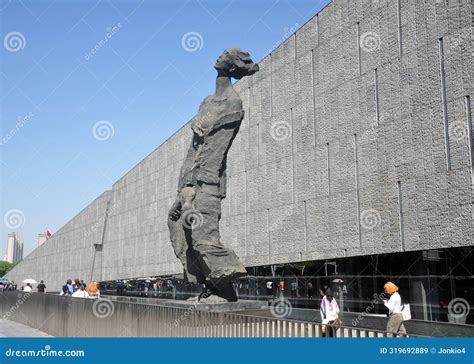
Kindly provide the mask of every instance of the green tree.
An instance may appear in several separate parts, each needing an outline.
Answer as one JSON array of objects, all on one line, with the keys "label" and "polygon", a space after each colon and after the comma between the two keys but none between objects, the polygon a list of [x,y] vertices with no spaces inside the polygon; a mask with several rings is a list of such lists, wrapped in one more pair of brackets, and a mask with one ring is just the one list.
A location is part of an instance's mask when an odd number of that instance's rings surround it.
[{"label": "green tree", "polygon": [[0,277],[4,276],[7,272],[13,268],[14,264],[11,263],[6,261],[0,261]]}]

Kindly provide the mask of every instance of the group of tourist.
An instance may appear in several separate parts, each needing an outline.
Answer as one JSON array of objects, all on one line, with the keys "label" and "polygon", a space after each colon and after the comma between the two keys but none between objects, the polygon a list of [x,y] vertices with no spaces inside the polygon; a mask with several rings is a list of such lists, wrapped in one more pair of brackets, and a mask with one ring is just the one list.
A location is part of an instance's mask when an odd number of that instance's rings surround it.
[{"label": "group of tourist", "polygon": [[86,298],[95,299],[100,297],[100,291],[98,285],[96,281],[91,281],[87,286],[84,281],[79,279],[68,279],[65,285],[63,285],[60,294],[62,296],[69,296],[77,298]]},{"label": "group of tourist", "polygon": [[[388,311],[387,331],[395,335],[406,335],[406,330],[403,323],[404,319],[402,314],[403,306],[401,302],[401,297],[398,292],[399,288],[393,282],[387,282],[384,286],[384,292],[388,297],[384,300],[384,304]],[[339,317],[340,310],[338,304],[333,296],[331,288],[327,286],[322,286],[320,290],[321,299],[320,310],[322,324],[323,336],[328,337],[334,337],[338,328],[342,323]],[[78,278],[76,279],[68,279],[65,285],[63,285],[59,295],[64,296],[69,296],[77,298],[85,298],[94,299],[100,297],[100,291],[96,281],[92,281],[88,284]],[[14,291],[18,287],[14,281],[8,282],[5,281],[0,283],[0,291]],[[42,279],[36,288],[39,293],[46,293],[46,285]],[[25,292],[32,292],[32,284],[28,283],[20,288]],[[283,296],[284,282],[282,281],[278,286],[282,298]],[[267,288],[269,292],[272,288],[272,286],[267,281]]]},{"label": "group of tourist", "polygon": [[[46,293],[46,286],[43,280],[41,280],[39,284],[37,286],[37,292],[42,293]],[[32,284],[30,283],[25,283],[27,284],[19,289],[25,292],[32,292],[33,290]]]},{"label": "group of tourist", "polygon": [[[100,291],[98,285],[96,281],[92,281],[87,285],[84,281],[77,278],[78,279],[68,279],[65,285],[63,285],[59,295],[64,296],[69,296],[79,298],[90,298],[92,299],[100,297]],[[46,287],[45,283],[42,279],[36,288],[38,293],[46,293]],[[26,285],[21,287],[21,290],[25,292],[33,292],[33,287],[31,283],[27,283]],[[9,285],[8,290],[16,290],[16,284],[14,284],[10,286]]]},{"label": "group of tourist", "polygon": [[17,284],[13,281],[0,281],[0,292],[5,291],[15,291],[17,288]]},{"label": "group of tourist", "polygon": [[[88,285],[84,281],[77,278],[78,279],[68,279],[65,285],[63,285],[59,295],[64,296],[68,296],[82,298],[90,298],[92,299],[100,297],[100,291],[98,287],[98,283],[95,281],[91,281]],[[13,281],[0,281],[0,291],[17,291],[17,284]],[[42,279],[39,284],[35,287],[38,293],[46,293],[46,284]],[[24,292],[33,292],[33,287],[32,283],[27,283],[21,286],[20,290]]]}]

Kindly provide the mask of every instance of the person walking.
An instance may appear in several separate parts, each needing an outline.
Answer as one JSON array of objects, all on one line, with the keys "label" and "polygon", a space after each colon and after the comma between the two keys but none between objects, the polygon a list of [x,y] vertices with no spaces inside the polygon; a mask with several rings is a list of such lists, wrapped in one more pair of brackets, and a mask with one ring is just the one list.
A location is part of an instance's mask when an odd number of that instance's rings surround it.
[{"label": "person walking", "polygon": [[321,317],[323,326],[323,337],[335,337],[336,328],[332,325],[336,325],[340,324],[339,313],[340,312],[339,307],[336,301],[332,295],[332,292],[330,288],[325,286],[320,289],[320,294],[322,297],[320,308]]},{"label": "person walking", "polygon": [[46,293],[46,285],[45,285],[43,280],[41,280],[37,287],[37,292],[42,293]]},{"label": "person walking", "polygon": [[283,279],[282,278],[279,282],[278,287],[278,297],[283,297],[284,295],[284,291],[285,283]]},{"label": "person walking", "polygon": [[308,282],[307,285],[307,295],[309,299],[313,297],[313,286],[312,282]]},{"label": "person walking", "polygon": [[387,282],[384,286],[384,290],[386,294],[390,295],[390,299],[384,299],[384,305],[389,309],[387,326],[386,331],[391,333],[395,338],[399,335],[406,336],[407,333],[403,323],[403,316],[401,310],[401,297],[398,292],[399,288],[395,284],[391,282]]},{"label": "person walking", "polygon": [[291,291],[292,297],[297,297],[299,296],[298,291],[298,283],[297,278],[294,279],[296,280],[291,283]]}]

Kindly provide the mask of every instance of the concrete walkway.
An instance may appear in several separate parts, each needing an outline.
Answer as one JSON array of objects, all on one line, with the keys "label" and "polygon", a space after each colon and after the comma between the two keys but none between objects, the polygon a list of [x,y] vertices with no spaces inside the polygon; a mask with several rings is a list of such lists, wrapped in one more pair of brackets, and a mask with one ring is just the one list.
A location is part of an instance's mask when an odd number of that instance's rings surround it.
[{"label": "concrete walkway", "polygon": [[10,320],[4,319],[0,319],[0,337],[53,337],[45,333],[36,329],[30,327]]}]

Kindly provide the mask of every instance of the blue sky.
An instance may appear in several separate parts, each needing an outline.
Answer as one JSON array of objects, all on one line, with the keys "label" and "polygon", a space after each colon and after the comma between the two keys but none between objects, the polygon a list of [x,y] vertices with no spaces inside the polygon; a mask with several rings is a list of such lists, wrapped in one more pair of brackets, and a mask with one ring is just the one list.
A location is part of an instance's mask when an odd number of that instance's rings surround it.
[{"label": "blue sky", "polygon": [[212,64],[225,47],[239,47],[248,51],[257,62],[291,31],[302,25],[328,2],[316,0],[155,1],[129,0],[116,1],[98,0],[47,0],[0,0],[1,61],[0,66],[0,129],[1,239],[0,260],[6,252],[7,233],[17,231],[25,244],[25,256],[35,248],[37,234],[48,228],[52,233],[56,231],[183,125],[195,114],[202,99],[213,92],[215,76]]}]

